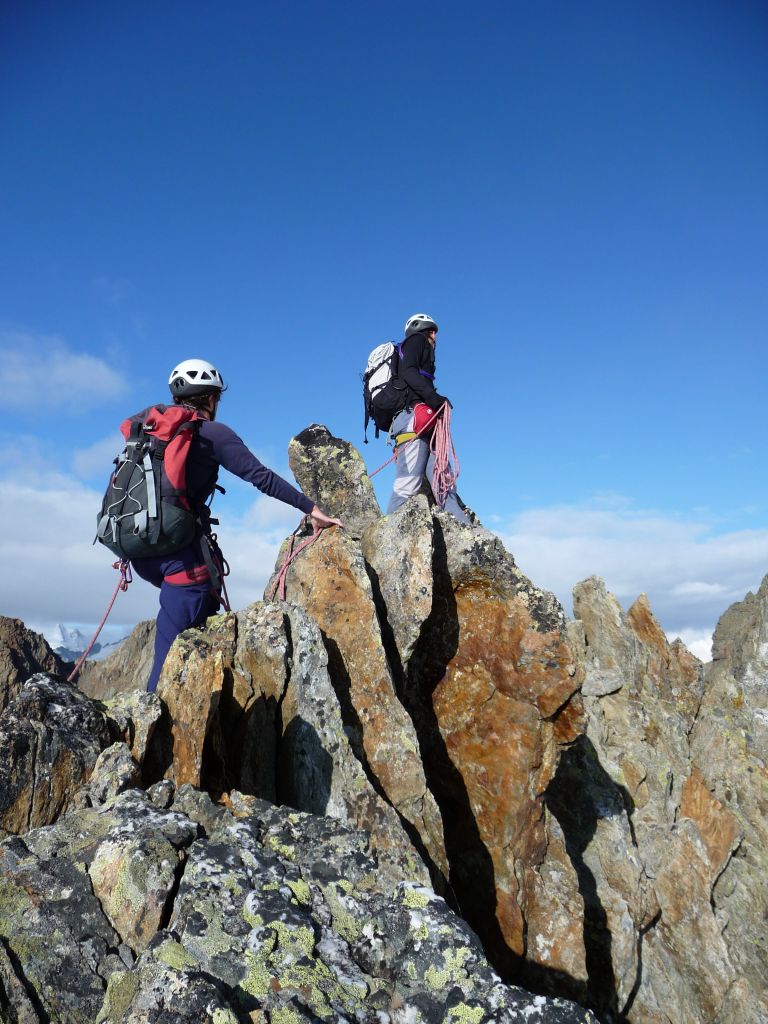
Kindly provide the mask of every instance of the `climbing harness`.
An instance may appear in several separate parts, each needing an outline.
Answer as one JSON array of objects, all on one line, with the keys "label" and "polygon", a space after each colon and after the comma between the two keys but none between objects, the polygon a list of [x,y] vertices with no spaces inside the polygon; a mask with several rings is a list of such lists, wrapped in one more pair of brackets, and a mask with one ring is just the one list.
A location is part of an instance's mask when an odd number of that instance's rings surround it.
[{"label": "climbing harness", "polygon": [[400,448],[416,439],[426,432],[434,423],[435,420],[446,407],[448,403],[444,403],[422,427],[418,432],[406,432],[395,436],[395,449],[393,455],[374,471],[368,475],[370,480],[372,478],[388,465],[397,459]]},{"label": "climbing harness", "polygon": [[391,457],[369,475],[369,480],[396,459],[401,448],[415,440],[434,426],[434,430],[430,440],[430,450],[435,459],[432,481],[432,488],[438,507],[443,508],[448,495],[455,486],[460,470],[459,462],[452,439],[450,431],[451,408],[450,403],[445,402],[418,431],[409,431],[395,436],[395,450]]},{"label": "climbing harness", "polygon": [[121,573],[110,601],[102,619],[87,647],[78,660],[67,679],[67,683],[72,683],[80,671],[96,641],[110,613],[119,592],[127,590],[128,586],[132,581],[132,573],[129,561],[121,560],[113,563],[113,567]]},{"label": "climbing harness", "polygon": [[304,516],[291,535],[288,551],[275,579],[267,594],[267,600],[272,600],[277,592],[280,600],[285,600],[286,594],[286,579],[288,570],[291,564],[298,555],[314,543],[320,535],[321,530],[304,540],[294,549],[295,540],[300,530],[309,522],[310,516]]}]

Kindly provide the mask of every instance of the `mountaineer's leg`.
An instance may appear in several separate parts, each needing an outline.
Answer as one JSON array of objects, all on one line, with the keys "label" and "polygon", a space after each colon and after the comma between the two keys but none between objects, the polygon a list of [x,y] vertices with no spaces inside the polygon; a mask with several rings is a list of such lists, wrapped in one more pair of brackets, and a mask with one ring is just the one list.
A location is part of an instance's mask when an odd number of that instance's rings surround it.
[{"label": "mountaineer's leg", "polygon": [[[391,514],[403,505],[408,498],[419,493],[429,456],[429,444],[420,438],[411,441],[399,447],[395,464],[396,470],[392,493],[387,508],[387,514]],[[390,430],[393,435],[409,432],[413,429],[413,410],[407,410],[397,415]]]}]

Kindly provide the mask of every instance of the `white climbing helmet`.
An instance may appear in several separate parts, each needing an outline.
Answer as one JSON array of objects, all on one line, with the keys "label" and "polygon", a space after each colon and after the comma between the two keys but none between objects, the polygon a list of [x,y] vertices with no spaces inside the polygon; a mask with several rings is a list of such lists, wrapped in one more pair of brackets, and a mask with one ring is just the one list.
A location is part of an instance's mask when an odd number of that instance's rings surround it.
[{"label": "white climbing helmet", "polygon": [[439,330],[436,322],[427,313],[417,313],[412,316],[406,321],[404,330],[406,338],[412,334],[426,331]]},{"label": "white climbing helmet", "polygon": [[182,362],[175,367],[169,378],[168,384],[173,397],[191,397],[214,391],[223,392],[226,388],[222,377],[217,368],[207,361],[199,359],[189,359]]}]

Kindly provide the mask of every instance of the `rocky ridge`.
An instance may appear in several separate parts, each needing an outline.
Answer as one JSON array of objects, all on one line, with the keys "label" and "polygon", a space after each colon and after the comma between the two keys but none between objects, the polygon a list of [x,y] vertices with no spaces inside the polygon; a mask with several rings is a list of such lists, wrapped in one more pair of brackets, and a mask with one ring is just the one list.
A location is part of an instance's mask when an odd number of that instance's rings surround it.
[{"label": "rocky ridge", "polygon": [[[0,789],[4,897],[0,904],[0,1011],[10,1020],[257,1020],[462,1021],[587,1019],[573,999],[604,1022],[767,1022],[765,916],[768,582],[722,617],[707,671],[680,643],[668,643],[643,596],[626,613],[596,578],[578,584],[571,623],[552,595],[533,586],[495,536],[476,523],[466,528],[415,497],[395,517],[382,517],[361,459],[353,447],[315,424],[293,440],[288,456],[299,483],[351,528],[326,532],[293,563],[286,577],[286,602],[260,602],[182,635],[172,649],[155,696],[136,691],[149,669],[136,659],[148,648],[145,624],[115,663],[90,666],[84,686],[104,704],[66,692],[52,677],[15,678],[1,723],[0,768],[13,783]],[[73,979],[54,1011],[48,967],[26,967],[34,943],[67,932],[74,946],[61,954]],[[41,896],[67,889],[77,873],[82,898]],[[35,756],[3,755],[30,748],[34,733]],[[89,920],[75,924],[74,901]],[[80,997],[93,1015],[76,1016]]]}]

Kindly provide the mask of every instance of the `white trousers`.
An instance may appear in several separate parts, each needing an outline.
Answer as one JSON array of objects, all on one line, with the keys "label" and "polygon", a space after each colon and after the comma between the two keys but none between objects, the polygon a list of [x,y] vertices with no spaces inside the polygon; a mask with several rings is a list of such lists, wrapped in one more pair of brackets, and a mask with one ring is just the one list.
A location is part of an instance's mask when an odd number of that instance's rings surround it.
[{"label": "white trousers", "polygon": [[[387,506],[387,514],[391,514],[403,505],[408,498],[419,493],[425,475],[430,485],[434,469],[434,455],[430,452],[429,443],[420,437],[399,447],[395,464],[396,472],[392,493]],[[395,418],[390,429],[392,435],[413,431],[414,413],[412,409],[407,409],[398,414]],[[469,520],[458,502],[455,489],[451,489],[446,498],[444,509],[462,523],[469,523]]]}]

